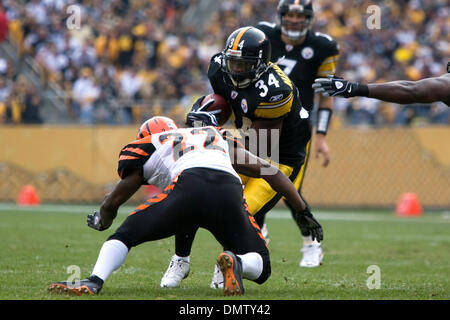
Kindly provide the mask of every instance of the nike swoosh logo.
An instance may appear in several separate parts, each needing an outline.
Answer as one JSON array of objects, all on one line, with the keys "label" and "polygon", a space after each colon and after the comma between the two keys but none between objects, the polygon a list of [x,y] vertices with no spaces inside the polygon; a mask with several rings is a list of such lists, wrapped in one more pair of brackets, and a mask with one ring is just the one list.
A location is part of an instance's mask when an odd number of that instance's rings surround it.
[{"label": "nike swoosh logo", "polygon": [[347,92],[350,93],[351,93],[352,89],[352,87],[350,86]]}]

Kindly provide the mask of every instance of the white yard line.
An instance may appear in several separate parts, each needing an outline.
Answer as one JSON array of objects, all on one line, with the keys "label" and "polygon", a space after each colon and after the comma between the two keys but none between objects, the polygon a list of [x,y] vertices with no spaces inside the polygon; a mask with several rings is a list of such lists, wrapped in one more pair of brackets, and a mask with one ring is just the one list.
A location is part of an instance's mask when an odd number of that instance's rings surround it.
[{"label": "white yard line", "polygon": [[[397,218],[394,214],[390,215],[386,215],[385,213],[367,213],[363,211],[353,211],[349,212],[335,211],[323,211],[317,210],[312,213],[321,221],[356,221],[379,222],[387,221],[391,222],[395,221],[402,222],[425,223],[450,223],[450,212],[438,212],[420,217]],[[87,214],[99,209],[99,207],[94,205],[81,205],[47,204],[36,206],[17,206],[16,204],[8,203],[0,203],[0,213],[3,211],[15,211],[38,212],[51,212],[74,213],[85,213]],[[290,213],[285,209],[274,209],[267,215],[267,219],[292,219]],[[124,206],[120,209],[119,214],[128,214],[132,212],[136,206]]]}]

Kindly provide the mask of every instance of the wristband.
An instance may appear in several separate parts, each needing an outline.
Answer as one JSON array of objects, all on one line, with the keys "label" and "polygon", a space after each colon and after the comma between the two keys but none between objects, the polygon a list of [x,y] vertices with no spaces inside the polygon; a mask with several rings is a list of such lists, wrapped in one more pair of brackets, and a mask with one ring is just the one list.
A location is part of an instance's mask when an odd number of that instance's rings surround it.
[{"label": "wristband", "polygon": [[320,133],[321,134],[326,135],[331,118],[332,114],[332,110],[330,109],[323,108],[319,108],[317,114],[317,128],[316,133]]},{"label": "wristband", "polygon": [[356,83],[354,86],[354,91],[352,94],[352,96],[360,96],[367,97],[369,96],[369,92],[368,85],[364,84],[362,84]]}]

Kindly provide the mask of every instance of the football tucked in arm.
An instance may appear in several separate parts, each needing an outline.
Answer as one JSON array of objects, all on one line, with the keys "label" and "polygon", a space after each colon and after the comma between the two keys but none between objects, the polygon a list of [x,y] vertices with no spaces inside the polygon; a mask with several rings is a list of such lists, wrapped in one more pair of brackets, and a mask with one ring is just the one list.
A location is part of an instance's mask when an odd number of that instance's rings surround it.
[{"label": "football tucked in arm", "polygon": [[[218,94],[213,93],[205,96],[201,103],[202,106],[210,103],[203,111],[213,114],[216,118],[218,122],[219,126],[223,126],[227,122],[231,115],[232,111],[231,107],[224,97]],[[214,99],[214,102],[209,102]]]}]

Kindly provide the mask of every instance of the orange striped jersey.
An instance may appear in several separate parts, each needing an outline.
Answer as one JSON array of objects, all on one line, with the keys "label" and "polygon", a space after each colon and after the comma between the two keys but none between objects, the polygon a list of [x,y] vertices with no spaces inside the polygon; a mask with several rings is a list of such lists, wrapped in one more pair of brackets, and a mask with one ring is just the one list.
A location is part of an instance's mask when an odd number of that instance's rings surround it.
[{"label": "orange striped jersey", "polygon": [[121,178],[125,178],[128,173],[132,170],[142,170],[142,174],[146,183],[157,186],[158,188],[163,189],[168,185],[184,170],[197,167],[208,168],[224,171],[229,173],[240,179],[232,166],[229,153],[228,136],[225,132],[220,133],[216,127],[208,126],[209,127],[188,128],[172,130],[150,135],[142,139],[133,141],[124,147],[119,154],[118,173]]}]

